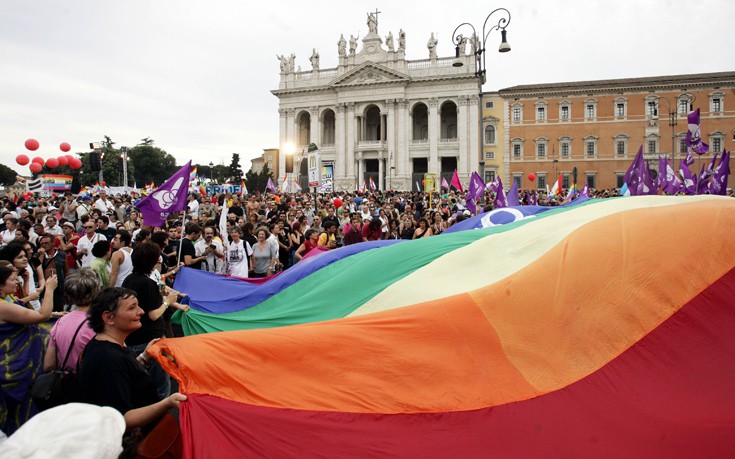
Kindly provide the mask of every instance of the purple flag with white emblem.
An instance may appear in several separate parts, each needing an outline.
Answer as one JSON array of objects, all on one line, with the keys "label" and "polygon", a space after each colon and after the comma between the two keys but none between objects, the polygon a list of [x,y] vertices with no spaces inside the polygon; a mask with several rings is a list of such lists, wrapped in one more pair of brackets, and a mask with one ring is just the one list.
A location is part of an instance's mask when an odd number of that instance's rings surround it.
[{"label": "purple flag with white emblem", "polygon": [[465,205],[468,210],[473,214],[471,215],[476,215],[477,213],[477,209],[475,201],[471,199],[466,199]]},{"label": "purple flag with white emblem", "polygon": [[663,157],[663,164],[661,164],[661,158],[659,165],[660,169],[659,174],[661,187],[664,192],[672,195],[677,193],[681,187],[681,181],[675,172],[667,157]]},{"label": "purple flag with white emblem", "polygon": [[496,195],[494,201],[494,208],[508,207],[508,203],[505,191],[503,187],[502,181],[499,176],[496,181],[491,185]]},{"label": "purple flag with white emblem", "polygon": [[519,198],[519,194],[516,180],[512,180],[513,184],[508,192],[506,197],[508,206],[519,206],[520,204]]},{"label": "purple flag with white emblem", "polygon": [[700,155],[706,153],[709,149],[709,145],[703,142],[701,138],[700,121],[700,110],[698,107],[696,110],[687,116],[688,122],[688,131],[686,135],[686,144],[691,150]]},{"label": "purple flag with white emblem", "polygon": [[[689,148],[687,148],[687,154],[684,160],[683,161],[684,163],[687,167],[692,165],[695,161],[691,153],[691,149]],[[681,159],[680,162],[681,164]]]},{"label": "purple flag with white emblem", "polygon": [[153,192],[138,202],[136,206],[142,213],[144,221],[144,225],[149,225],[155,227],[161,227],[166,222],[167,218],[171,213],[184,210],[187,206],[187,201],[188,187],[191,165],[191,160]]},{"label": "purple flag with white emblem", "polygon": [[585,184],[579,195],[581,197],[585,197],[589,198],[589,187],[587,183],[585,183]]},{"label": "purple flag with white emblem", "polygon": [[475,201],[482,197],[485,187],[484,183],[482,179],[477,172],[473,172],[470,179],[469,188],[467,194],[467,198]]},{"label": "purple flag with white emblem", "polygon": [[643,147],[641,145],[633,161],[624,176],[624,181],[632,195],[648,194],[643,191],[645,187],[643,180],[643,172],[645,169],[645,163],[643,159]]},{"label": "purple flag with white emblem", "polygon": [[716,169],[709,187],[710,194],[719,195],[726,195],[727,183],[730,172],[729,164],[730,158],[730,151],[724,151],[719,164]]},{"label": "purple flag with white emblem", "polygon": [[717,153],[713,155],[712,160],[708,163],[707,167],[700,171],[700,175],[697,184],[697,194],[703,194],[707,193],[710,184],[710,180],[713,176],[715,169],[716,162],[718,155]]},{"label": "purple flag with white emblem", "polygon": [[696,193],[696,177],[693,176],[689,168],[684,164],[680,162],[680,173],[682,177],[683,181],[681,185],[680,191],[681,191],[688,195],[692,195]]},{"label": "purple flag with white emblem", "polygon": [[532,189],[528,194],[528,204],[534,206],[538,205],[537,204],[537,193],[535,189]]}]

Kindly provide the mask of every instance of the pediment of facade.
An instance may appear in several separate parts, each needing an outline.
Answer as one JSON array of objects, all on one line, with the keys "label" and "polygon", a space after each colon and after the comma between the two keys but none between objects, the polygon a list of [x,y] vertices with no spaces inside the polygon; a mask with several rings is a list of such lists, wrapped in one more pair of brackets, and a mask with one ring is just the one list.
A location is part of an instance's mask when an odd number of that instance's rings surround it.
[{"label": "pediment of facade", "polygon": [[329,84],[333,87],[344,87],[366,85],[380,83],[387,83],[406,82],[410,81],[410,77],[400,72],[388,68],[372,62],[366,62],[344,74],[338,77]]}]

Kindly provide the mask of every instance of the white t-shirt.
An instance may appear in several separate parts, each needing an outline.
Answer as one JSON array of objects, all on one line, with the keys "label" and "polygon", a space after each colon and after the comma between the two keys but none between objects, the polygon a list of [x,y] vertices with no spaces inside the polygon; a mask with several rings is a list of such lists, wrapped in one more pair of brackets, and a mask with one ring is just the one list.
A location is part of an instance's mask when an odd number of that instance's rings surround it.
[{"label": "white t-shirt", "polygon": [[91,251],[94,244],[100,241],[107,240],[103,234],[99,233],[96,233],[90,241],[89,237],[85,234],[79,239],[77,243],[77,252],[82,253],[83,249],[87,248],[87,252],[81,257],[82,267],[89,267],[92,262],[95,258],[92,254]]},{"label": "white t-shirt", "polygon": [[251,246],[245,240],[241,240],[237,243],[231,241],[228,246],[228,253],[227,253],[229,268],[229,275],[238,277],[247,278],[249,271],[249,258],[253,253]]},{"label": "white t-shirt", "polygon": [[[210,253],[206,256],[207,264],[202,264],[202,269],[210,272],[219,273],[224,273],[224,259],[216,257],[214,253]],[[200,239],[195,245],[196,257],[202,256],[209,244],[206,243],[205,239]],[[221,253],[223,253],[223,246],[218,240],[213,239],[210,244],[215,246],[216,250]]]},{"label": "white t-shirt", "polygon": [[189,212],[189,216],[192,217],[198,217],[199,207],[200,207],[199,203],[196,199],[191,201],[187,204],[187,205]]}]

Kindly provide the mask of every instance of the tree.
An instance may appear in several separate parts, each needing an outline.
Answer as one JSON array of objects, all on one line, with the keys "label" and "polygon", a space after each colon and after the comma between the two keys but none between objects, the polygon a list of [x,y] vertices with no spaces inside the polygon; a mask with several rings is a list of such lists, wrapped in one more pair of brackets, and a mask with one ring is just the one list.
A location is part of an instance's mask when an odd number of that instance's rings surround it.
[{"label": "tree", "polygon": [[134,180],[140,187],[148,183],[153,182],[159,185],[169,178],[175,173],[178,168],[175,158],[160,148],[149,145],[139,145],[129,149],[128,154],[128,168],[132,167],[134,171]]},{"label": "tree", "polygon": [[3,164],[0,164],[0,185],[9,186],[13,185],[16,181],[17,174],[14,170]]},{"label": "tree", "polygon": [[232,161],[229,168],[230,170],[230,175],[234,182],[239,182],[242,178],[243,174],[239,162],[240,158],[238,153],[232,153]]},{"label": "tree", "polygon": [[263,168],[259,173],[255,173],[251,168],[246,174],[246,182],[248,189],[249,193],[261,192],[265,192],[268,180],[269,178],[273,179],[272,174],[266,163]]}]

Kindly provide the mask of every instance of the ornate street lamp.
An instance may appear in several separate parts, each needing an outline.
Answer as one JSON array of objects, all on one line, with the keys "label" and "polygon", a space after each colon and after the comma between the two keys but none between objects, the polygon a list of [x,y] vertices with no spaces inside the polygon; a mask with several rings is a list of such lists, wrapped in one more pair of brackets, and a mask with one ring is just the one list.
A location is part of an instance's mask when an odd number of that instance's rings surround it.
[{"label": "ornate street lamp", "polygon": [[[499,46],[498,51],[502,53],[509,52],[511,48],[507,40],[507,33],[506,29],[510,22],[511,18],[510,12],[504,8],[497,8],[488,14],[483,24],[481,37],[478,37],[477,32],[474,26],[467,22],[460,24],[454,31],[452,37],[452,41],[455,45],[456,58],[453,62],[453,67],[460,67],[464,65],[460,55],[460,46],[468,39],[473,40],[475,58],[476,76],[480,78],[480,88],[486,81],[486,57],[485,55],[487,38],[492,31],[497,30],[501,30],[501,42]],[[472,29],[473,33],[469,38],[457,33],[462,26],[468,26]],[[488,29],[487,27],[489,19],[498,12],[501,16],[497,23],[493,25]]]}]

